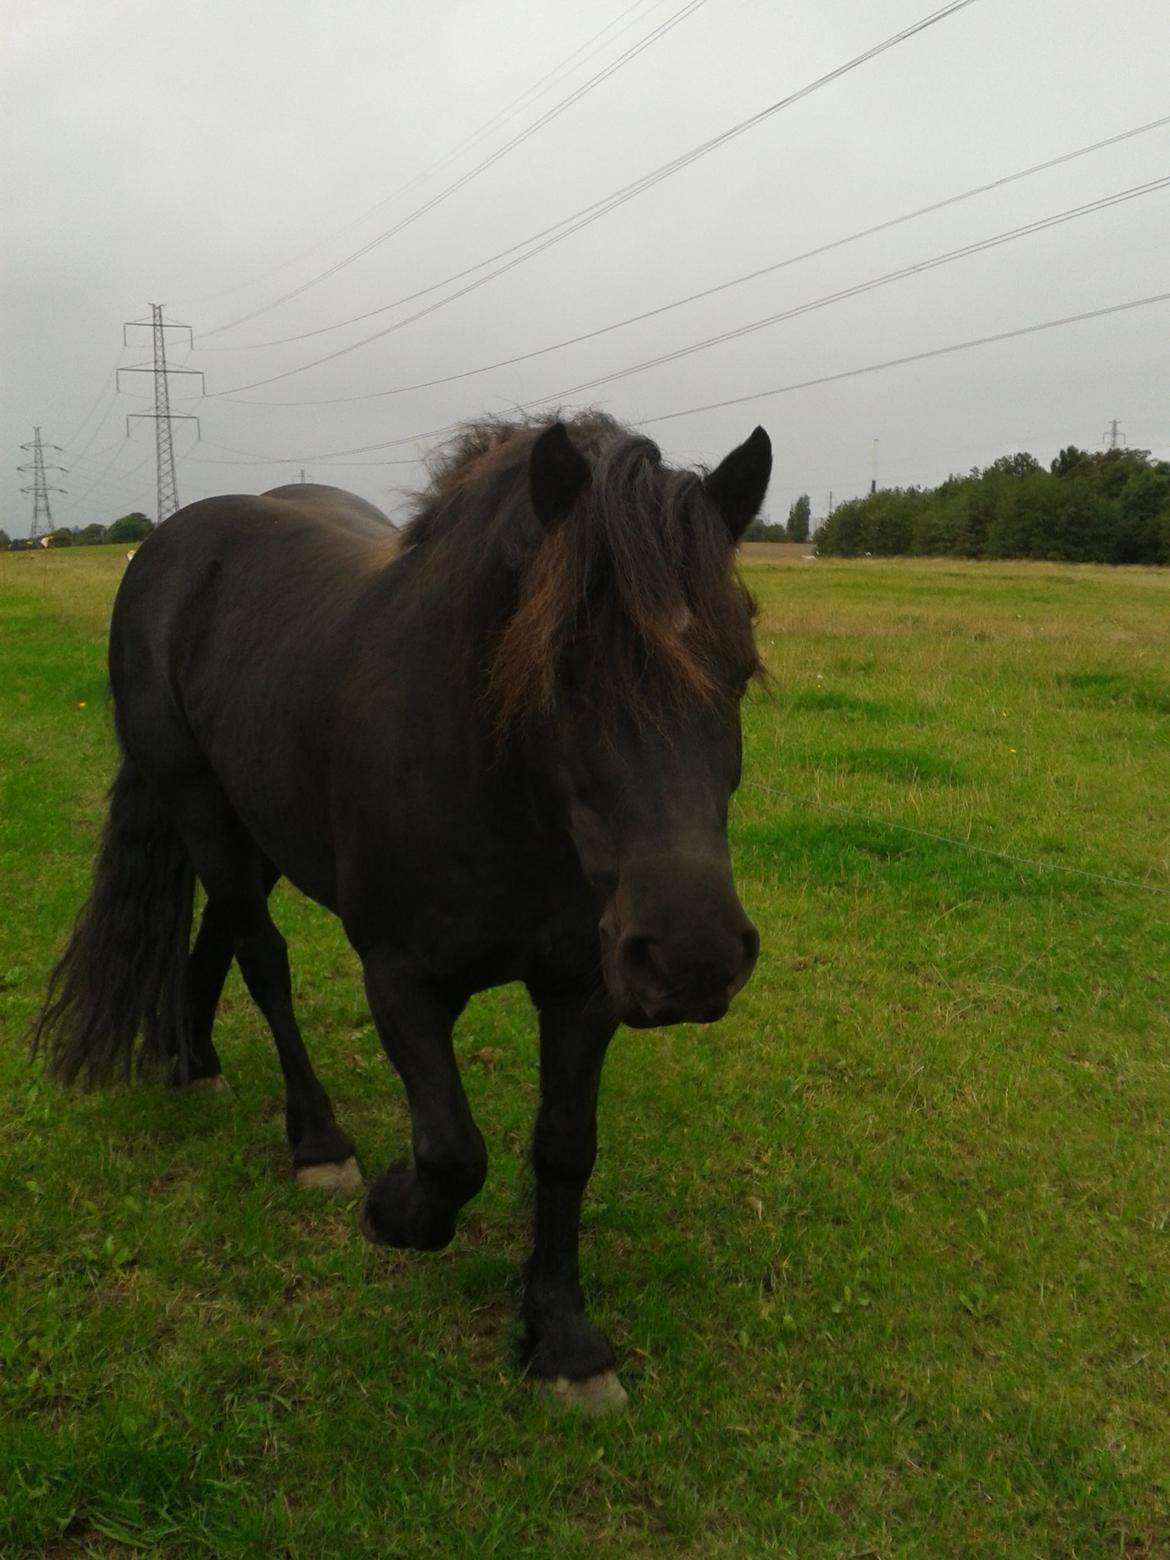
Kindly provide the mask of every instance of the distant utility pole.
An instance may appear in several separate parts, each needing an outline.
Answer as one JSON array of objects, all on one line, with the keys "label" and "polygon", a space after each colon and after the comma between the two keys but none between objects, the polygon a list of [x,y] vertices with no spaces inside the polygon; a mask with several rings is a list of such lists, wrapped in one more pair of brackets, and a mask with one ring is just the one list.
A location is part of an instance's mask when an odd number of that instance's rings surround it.
[{"label": "distant utility pole", "polygon": [[21,450],[32,453],[32,462],[18,467],[21,472],[33,472],[33,483],[24,487],[20,491],[33,494],[33,513],[30,538],[50,533],[53,529],[49,497],[50,490],[65,494],[65,489],[47,483],[46,474],[48,470],[65,472],[66,468],[50,462],[46,463],[43,452],[47,449],[61,453],[61,447],[42,442],[40,427],[36,425],[32,442],[21,445]]},{"label": "distant utility pole", "polygon": [[1102,442],[1108,442],[1111,449],[1116,449],[1119,444],[1124,445],[1128,442],[1125,434],[1119,432],[1119,419],[1112,419],[1108,427],[1102,435]]},{"label": "distant utility pole", "polygon": [[190,326],[163,321],[162,305],[151,304],[152,320],[124,322],[124,345],[128,345],[126,332],[131,328],[151,328],[153,344],[153,364],[118,369],[116,378],[120,381],[121,372],[144,372],[154,374],[154,413],[132,413],[127,418],[127,438],[129,434],[129,423],[132,418],[145,418],[156,422],[157,506],[157,519],[160,524],[179,508],[175,467],[172,422],[178,420],[190,420],[200,422],[195,415],[171,413],[169,399],[169,375],[186,374],[200,377],[202,390],[203,374],[198,371],[168,368],[166,361],[165,330],[170,329],[187,330],[193,349],[193,333]]},{"label": "distant utility pole", "polygon": [[876,493],[877,486],[878,464],[878,448],[879,440],[875,437],[872,442],[872,461],[871,484],[870,491],[871,495]]}]

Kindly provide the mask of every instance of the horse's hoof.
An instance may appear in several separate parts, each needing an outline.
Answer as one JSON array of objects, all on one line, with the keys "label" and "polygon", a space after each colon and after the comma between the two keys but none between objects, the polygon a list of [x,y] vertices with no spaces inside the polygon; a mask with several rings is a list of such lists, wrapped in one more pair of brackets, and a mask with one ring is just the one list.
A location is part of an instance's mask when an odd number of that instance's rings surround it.
[{"label": "horse's hoof", "polygon": [[336,1193],[354,1193],[365,1185],[355,1158],[351,1157],[340,1163],[326,1163],[304,1166],[296,1170],[296,1180],[301,1187]]},{"label": "horse's hoof", "polygon": [[235,1093],[222,1074],[211,1076],[194,1080],[187,1085],[187,1091],[192,1094],[218,1094],[230,1099]]},{"label": "horse's hoof", "polygon": [[628,1395],[613,1369],[593,1376],[573,1380],[561,1377],[546,1380],[544,1384],[565,1406],[598,1417],[624,1409],[628,1402]]},{"label": "horse's hoof", "polygon": [[449,1245],[455,1234],[455,1216],[450,1209],[436,1211],[429,1202],[410,1166],[403,1162],[391,1166],[376,1178],[366,1195],[359,1218],[361,1233],[373,1244],[395,1248],[422,1251],[437,1251]]}]

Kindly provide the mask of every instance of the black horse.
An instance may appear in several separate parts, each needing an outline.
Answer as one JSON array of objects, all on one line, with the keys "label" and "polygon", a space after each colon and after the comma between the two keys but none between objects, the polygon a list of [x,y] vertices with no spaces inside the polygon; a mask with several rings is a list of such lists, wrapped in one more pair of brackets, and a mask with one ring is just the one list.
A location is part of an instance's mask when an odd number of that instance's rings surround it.
[{"label": "black horse", "polygon": [[[375,1026],[410,1100],[413,1156],[372,1180],[360,1223],[372,1241],[433,1250],[452,1240],[457,1212],[484,1184],[487,1152],[465,1098],[452,1047],[452,1025],[474,991],[523,980],[539,1015],[541,1094],[534,1135],[535,1231],[522,1297],[527,1369],[585,1406],[603,1409],[624,1399],[607,1339],[588,1322],[578,1278],[578,1212],[595,1157],[598,1077],[615,1028],[718,1020],[753,970],[759,940],[734,891],[726,835],[728,801],[740,775],[739,697],[758,670],[750,600],[733,573],[734,543],[763,502],[772,450],[761,428],[706,476],[667,468],[653,442],[594,412],[572,420],[474,424],[436,461],[412,522],[399,534],[364,500],[332,488],[302,485],[194,503],[161,526],[138,551],[116,596],[110,635],[110,678],[121,754],[90,897],[54,973],[34,1037],[57,1077],[96,1083],[149,1067],[177,1086],[220,1079],[212,1022],[232,956],[272,1030],[285,1079],[287,1131],[297,1176],[311,1185],[360,1186],[353,1148],[312,1068],[294,1015],[285,942],[268,914],[267,897],[280,875],[337,914],[361,960]],[[191,942],[195,879],[207,894],[197,934]]]}]

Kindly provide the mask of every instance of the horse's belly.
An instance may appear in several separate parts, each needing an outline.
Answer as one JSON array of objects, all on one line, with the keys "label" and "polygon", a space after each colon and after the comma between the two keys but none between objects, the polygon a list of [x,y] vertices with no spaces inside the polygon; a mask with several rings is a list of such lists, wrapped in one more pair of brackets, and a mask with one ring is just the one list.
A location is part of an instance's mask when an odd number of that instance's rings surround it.
[{"label": "horse's belly", "polygon": [[308,766],[293,766],[277,775],[222,761],[211,764],[246,830],[273,866],[304,893],[333,911],[338,907],[336,859],[327,812],[317,787],[311,784]]}]

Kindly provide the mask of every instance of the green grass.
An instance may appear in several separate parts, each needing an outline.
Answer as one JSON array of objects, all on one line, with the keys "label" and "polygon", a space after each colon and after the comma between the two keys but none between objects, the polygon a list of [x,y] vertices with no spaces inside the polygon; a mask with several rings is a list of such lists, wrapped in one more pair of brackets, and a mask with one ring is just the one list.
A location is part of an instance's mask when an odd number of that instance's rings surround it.
[{"label": "green grass", "polygon": [[[285,1165],[278,1072],[271,1044],[233,976],[218,1035],[236,1101],[174,1099],[152,1088],[68,1096],[28,1067],[20,1037],[85,888],[113,752],[104,700],[103,630],[122,549],[0,558],[0,855],[5,883],[0,955],[0,1550],[2,1555],[578,1556],[1143,1558],[1170,1554],[1170,573],[1089,568],[856,561],[748,568],[774,687],[751,694],[733,842],[741,892],[764,938],[758,973],[721,1026],[619,1034],[602,1089],[601,1152],[584,1223],[584,1270],[595,1316],[612,1334],[632,1401],[625,1417],[600,1424],[569,1419],[518,1379],[511,1361],[514,1270],[526,1243],[525,1149],[536,1087],[532,1023],[515,990],[476,999],[456,1034],[470,1095],[493,1157],[489,1182],[446,1253],[425,1257],[374,1250],[359,1238],[353,1209],[297,1193]],[[401,1091],[379,1057],[352,956],[330,917],[281,888],[276,898],[309,1045],[367,1169],[401,1152],[408,1131]]]}]

